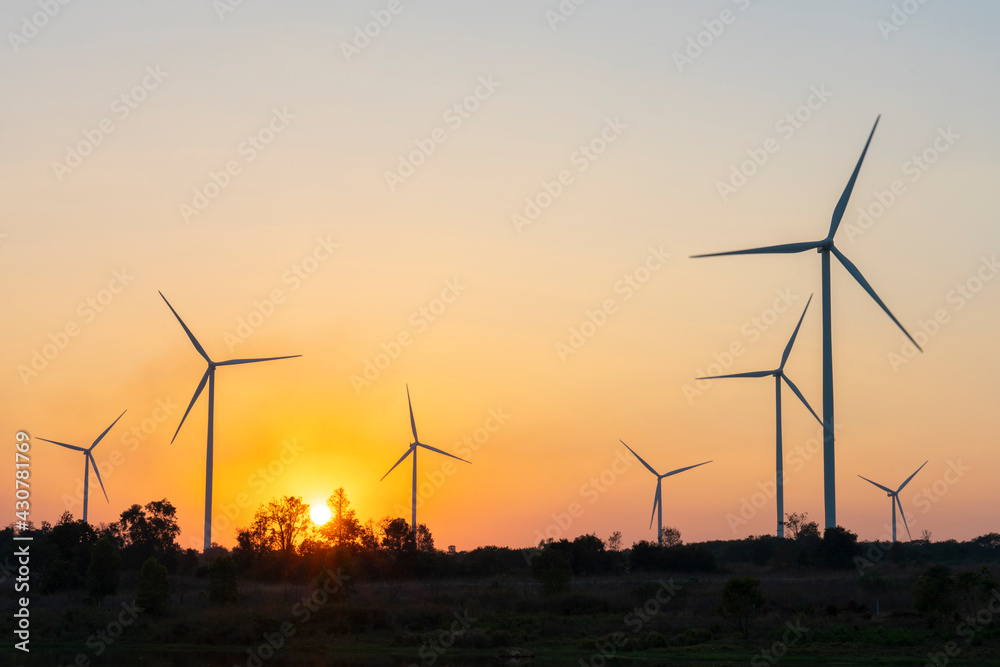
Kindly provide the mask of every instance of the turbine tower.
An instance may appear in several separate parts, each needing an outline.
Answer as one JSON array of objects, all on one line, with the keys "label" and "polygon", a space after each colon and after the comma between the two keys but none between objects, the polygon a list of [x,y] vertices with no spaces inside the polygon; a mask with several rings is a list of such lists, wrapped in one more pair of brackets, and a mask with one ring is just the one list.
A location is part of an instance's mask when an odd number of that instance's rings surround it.
[{"label": "turbine tower", "polygon": [[834,407],[832,336],[830,258],[831,254],[835,257],[921,352],[923,351],[910,334],[895,317],[854,264],[834,245],[834,238],[843,217],[865,156],[879,121],[880,115],[876,120],[856,166],[835,208],[828,234],[824,239],[817,241],[784,244],[734,251],[697,255],[693,258],[753,254],[790,254],[816,250],[821,256],[823,332],[823,356],[824,492],[825,528],[831,528],[837,526],[836,513]]},{"label": "turbine tower", "polygon": [[928,461],[922,465],[901,484],[895,491],[862,476],[858,475],[861,478],[886,492],[891,501],[892,509],[892,542],[896,543],[896,508],[898,504],[900,515],[902,516],[909,539],[912,539],[898,495],[901,491]]},{"label": "turbine tower", "polygon": [[212,360],[193,334],[161,292],[161,296],[179,322],[195,348],[207,363],[207,368],[201,379],[173,437],[171,443],[175,440],[187,416],[207,384],[209,389],[208,398],[208,412],[205,503],[204,524],[204,550],[207,551],[211,546],[211,517],[213,473],[214,419],[215,389],[215,376],[217,367],[293,358],[301,356],[297,355],[267,358],[243,359],[238,359],[216,362]]},{"label": "turbine tower", "polygon": [[411,530],[415,540],[417,525],[416,520],[417,498],[417,448],[421,447],[467,463],[471,463],[463,459],[429,445],[419,442],[413,414],[412,405],[407,385],[406,387],[411,428],[414,440],[404,454],[389,470],[380,480],[384,480],[386,476],[409,456],[412,455],[413,459],[412,464],[412,488],[411,499],[412,503],[411,526]]},{"label": "turbine tower", "polygon": [[38,439],[73,450],[83,452],[85,459],[83,513],[82,519],[86,524],[88,521],[89,481],[89,471],[92,466],[104,494],[107,502],[109,502],[103,483],[100,476],[98,467],[93,457],[92,452],[97,445],[120,419],[125,414],[125,410],[121,415],[96,438],[90,447],[85,449],[81,447],[51,440],[43,438]]},{"label": "turbine tower", "polygon": [[661,475],[645,461],[633,450],[627,444],[620,440],[646,468],[657,477],[657,482],[650,525],[652,527],[653,516],[656,516],[657,522],[657,531],[658,545],[662,546],[662,481],[664,478],[713,462],[709,461],[678,469],[672,471]]},{"label": "turbine tower", "polygon": [[777,537],[784,537],[783,469],[781,391],[781,384],[783,380],[810,412],[822,427],[822,422],[798,388],[785,374],[784,368],[812,298],[811,294],[802,314],[784,350],[779,367],[774,370],[770,370],[706,377],[697,379],[754,378],[773,376],[775,380],[776,428],[776,491],[777,513]]}]

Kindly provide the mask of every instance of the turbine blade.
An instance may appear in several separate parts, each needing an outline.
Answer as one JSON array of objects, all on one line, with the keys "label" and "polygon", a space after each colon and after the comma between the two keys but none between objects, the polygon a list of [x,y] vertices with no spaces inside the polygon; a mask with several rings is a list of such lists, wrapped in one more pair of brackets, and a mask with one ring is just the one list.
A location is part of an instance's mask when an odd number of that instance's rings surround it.
[{"label": "turbine blade", "polygon": [[177,436],[187,416],[207,384],[211,369],[208,369],[204,374],[179,424],[171,441],[172,444]]},{"label": "turbine blade", "polygon": [[918,350],[923,351],[920,346],[891,312],[854,264],[841,252],[836,247],[832,247],[832,251],[848,271],[867,292],[892,320],[914,345]]},{"label": "turbine blade", "polygon": [[707,464],[713,461],[708,461],[694,465],[689,466],[672,471],[665,474],[661,476],[660,475],[661,479],[667,477]]},{"label": "turbine blade", "polygon": [[659,477],[659,474],[646,462],[633,450],[623,441],[621,439],[620,442],[628,448],[633,454],[650,472]]},{"label": "turbine blade", "polygon": [[902,490],[917,473],[925,466],[928,461],[924,461],[926,462],[923,464],[912,474],[901,484],[897,490],[897,493]]},{"label": "turbine blade", "polygon": [[218,366],[225,366],[243,364],[262,362],[294,358],[300,357],[303,355],[291,355],[286,356],[267,358],[238,359],[223,361],[216,364]]},{"label": "turbine blade", "polygon": [[88,451],[86,454],[89,463],[92,467],[99,482],[107,502],[109,502],[109,500],[99,472],[98,467],[91,453]]},{"label": "turbine blade", "polygon": [[871,480],[860,475],[858,475],[859,477],[881,489],[885,491],[890,494],[896,494],[893,490],[886,487]]},{"label": "turbine blade", "polygon": [[93,450],[96,446],[111,429],[121,418],[125,413],[127,411],[123,411],[119,417],[108,427],[102,432],[87,451]]},{"label": "turbine blade", "polygon": [[908,539],[912,540],[912,537],[908,528],[908,526],[901,502],[897,494],[894,499],[898,507],[906,529],[908,537]]},{"label": "turbine blade", "polygon": [[405,460],[414,450],[416,446],[411,445],[404,454],[389,470],[379,481],[384,480],[387,475],[392,472],[392,470]]},{"label": "turbine blade", "polygon": [[840,199],[837,204],[833,215],[830,230],[827,238],[832,239],[836,233],[846,209],[862,164],[877,126],[880,119],[880,114],[877,118],[855,168]]},{"label": "turbine blade", "polygon": [[415,421],[412,408],[412,404],[409,393],[407,383],[406,387],[408,402],[410,420],[411,424],[411,428],[415,443],[419,442],[415,425]]},{"label": "turbine blade", "polygon": [[[651,515],[650,528],[652,528],[653,522],[655,518],[658,505],[660,501],[661,491],[661,480],[658,479],[657,485],[654,494],[654,500],[653,507]],[[656,537],[659,539],[659,536]]]},{"label": "turbine blade", "polygon": [[696,380],[721,379],[734,378],[754,378],[765,377],[774,375],[776,371],[759,371],[733,374],[703,377],[696,378]]},{"label": "turbine blade", "polygon": [[207,362],[211,363],[211,360],[207,353],[173,307],[162,293],[163,292],[158,292],[170,309],[183,328],[194,346],[199,353]]},{"label": "turbine blade", "polygon": [[793,392],[801,401],[822,427],[823,422],[807,401],[802,393],[792,381],[782,372],[781,377]]},{"label": "turbine blade", "polygon": [[418,446],[423,447],[427,449],[450,457],[471,464],[471,462],[454,455],[445,451],[423,443],[417,443]]},{"label": "turbine blade", "polygon": [[692,255],[691,258],[699,258],[738,255],[757,254],[788,254],[804,252],[821,246],[823,242],[804,242],[802,243],[796,243],[782,244],[757,248],[733,251],[704,254]]},{"label": "turbine blade", "polygon": [[811,294],[796,326],[784,350],[779,368],[779,371],[783,369],[786,363],[801,326],[801,325],[812,299],[813,295]]},{"label": "turbine blade", "polygon": [[87,450],[81,447],[60,442],[50,440],[43,438],[38,438],[38,439],[70,449],[82,452],[86,452]]}]

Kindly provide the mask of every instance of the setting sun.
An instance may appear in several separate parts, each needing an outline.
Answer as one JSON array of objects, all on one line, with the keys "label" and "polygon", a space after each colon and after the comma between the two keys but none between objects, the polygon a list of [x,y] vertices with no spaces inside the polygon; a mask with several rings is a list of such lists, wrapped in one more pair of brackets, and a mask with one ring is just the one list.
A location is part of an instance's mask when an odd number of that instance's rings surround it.
[{"label": "setting sun", "polygon": [[310,515],[312,522],[318,526],[324,525],[331,519],[331,512],[325,503],[325,501],[320,500],[311,504],[310,511]]}]

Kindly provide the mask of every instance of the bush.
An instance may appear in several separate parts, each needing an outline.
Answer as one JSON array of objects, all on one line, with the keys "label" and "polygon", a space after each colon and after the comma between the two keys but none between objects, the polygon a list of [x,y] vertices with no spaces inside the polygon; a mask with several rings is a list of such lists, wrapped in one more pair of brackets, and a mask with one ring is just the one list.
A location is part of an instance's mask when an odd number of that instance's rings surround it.
[{"label": "bush", "polygon": [[572,571],[568,560],[551,548],[545,548],[536,555],[531,564],[532,575],[541,584],[543,593],[550,595],[558,593],[566,589],[571,579]]},{"label": "bush", "polygon": [[105,596],[115,594],[118,590],[120,579],[120,566],[121,560],[119,552],[108,537],[102,537],[95,544],[91,554],[91,558],[87,573],[87,586],[88,594],[100,604]]},{"label": "bush", "polygon": [[141,570],[141,575],[138,585],[136,603],[143,611],[157,613],[165,610],[169,597],[169,591],[166,567],[160,564],[155,557],[150,556],[143,564]]},{"label": "bush", "polygon": [[719,609],[719,613],[733,624],[745,638],[749,635],[751,623],[761,612],[765,604],[765,599],[760,590],[760,580],[753,577],[739,577],[728,580],[722,590],[722,603]]},{"label": "bush", "polygon": [[235,603],[238,599],[237,578],[237,570],[236,563],[233,557],[229,554],[215,557],[208,568],[209,584],[209,601],[215,604]]}]

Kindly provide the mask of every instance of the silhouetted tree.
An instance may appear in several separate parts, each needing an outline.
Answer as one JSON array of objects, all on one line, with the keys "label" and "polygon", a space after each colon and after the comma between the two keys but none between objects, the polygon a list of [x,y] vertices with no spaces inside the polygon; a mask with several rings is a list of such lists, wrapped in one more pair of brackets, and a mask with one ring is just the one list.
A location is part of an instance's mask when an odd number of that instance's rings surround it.
[{"label": "silhouetted tree", "polygon": [[173,570],[180,548],[175,541],[180,532],[176,517],[176,509],[167,499],[152,501],[142,507],[135,503],[121,514],[120,521],[110,527],[123,548],[123,555],[127,563],[133,566],[143,563],[151,557],[155,557]]},{"label": "silhouetted tree", "polygon": [[166,567],[160,564],[155,557],[150,557],[143,563],[137,589],[136,602],[137,606],[147,612],[159,613],[165,610],[169,597],[168,575]]},{"label": "silhouetted tree", "polygon": [[435,546],[433,536],[425,524],[418,524],[416,539],[416,550],[424,552],[435,552]]},{"label": "silhouetted tree", "polygon": [[257,510],[254,520],[254,536],[266,535],[266,545],[278,551],[287,557],[294,554],[297,543],[306,537],[310,529],[311,523],[308,504],[303,503],[300,497],[286,496],[280,499],[273,499],[266,505]]},{"label": "silhouetted tree", "polygon": [[552,548],[552,544],[546,544],[534,557],[531,562],[531,569],[532,575],[541,585],[543,593],[549,595],[558,593],[566,589],[571,579],[572,571],[569,561],[556,549]]},{"label": "silhouetted tree", "polygon": [[361,532],[361,526],[357,519],[355,510],[350,508],[350,503],[344,488],[340,487],[327,499],[327,505],[331,511],[331,520],[321,528],[321,534],[335,546],[345,546],[356,542]]},{"label": "silhouetted tree", "polygon": [[681,535],[680,531],[678,529],[671,527],[663,527],[661,532],[662,542],[662,546],[669,547],[677,546],[682,544]]},{"label": "silhouetted tree", "polygon": [[104,597],[117,593],[120,581],[120,569],[121,557],[116,547],[108,537],[102,537],[95,544],[91,552],[91,558],[87,573],[87,589],[89,596],[97,601],[100,606]]},{"label": "silhouetted tree", "polygon": [[817,554],[821,564],[827,567],[840,569],[853,567],[854,558],[858,550],[856,534],[840,526],[836,526],[826,529]]},{"label": "silhouetted tree", "polygon": [[209,601],[215,604],[235,603],[238,599],[237,576],[236,560],[229,555],[215,557],[209,566]]}]

